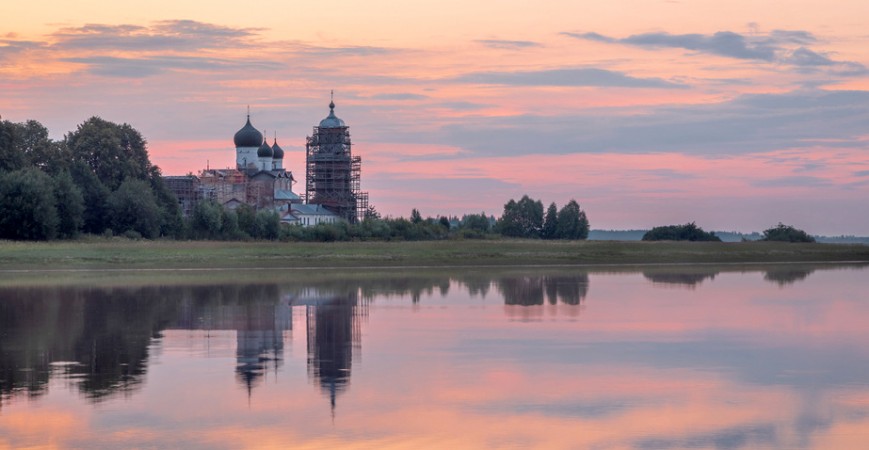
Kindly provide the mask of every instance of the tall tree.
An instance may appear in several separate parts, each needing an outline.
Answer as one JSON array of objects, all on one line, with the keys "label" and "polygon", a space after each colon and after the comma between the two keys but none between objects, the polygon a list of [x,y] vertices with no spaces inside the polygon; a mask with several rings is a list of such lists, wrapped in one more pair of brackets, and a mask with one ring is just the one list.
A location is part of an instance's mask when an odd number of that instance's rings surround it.
[{"label": "tall tree", "polygon": [[107,205],[107,201],[111,192],[97,177],[85,163],[78,161],[71,164],[70,173],[76,185],[80,188],[83,199],[84,208],[83,215],[83,225],[82,230],[87,233],[96,234],[102,234],[110,225],[110,220]]},{"label": "tall tree", "polygon": [[147,180],[152,173],[152,166],[149,160],[145,140],[140,133],[128,124],[119,125],[102,119],[98,117],[93,117],[78,126],[77,130],[66,135],[65,140],[73,161],[80,161],[87,165],[100,180],[110,189],[115,190],[128,178]]},{"label": "tall tree", "polygon": [[[556,234],[559,239],[565,239],[574,240],[587,238],[588,229],[583,230],[583,226],[581,219],[583,215],[579,205],[573,198],[558,212],[558,225]],[[587,228],[587,218],[585,226]]]},{"label": "tall tree", "polygon": [[26,159],[24,154],[19,145],[20,135],[19,125],[9,121],[4,120],[0,122],[0,171],[13,171],[21,169],[26,166]]},{"label": "tall tree", "polygon": [[59,222],[58,225],[58,234],[60,238],[74,238],[78,236],[84,224],[84,202],[82,194],[79,188],[75,185],[69,171],[61,171],[53,178],[54,186],[54,194]]},{"label": "tall tree", "polygon": [[0,174],[0,238],[4,239],[25,240],[43,240],[52,239],[57,236],[58,219],[51,179],[45,173],[33,168],[29,168]]},{"label": "tall tree", "polygon": [[544,218],[544,222],[541,237],[544,239],[555,239],[557,234],[558,224],[558,212],[556,204],[553,202],[548,207]]}]

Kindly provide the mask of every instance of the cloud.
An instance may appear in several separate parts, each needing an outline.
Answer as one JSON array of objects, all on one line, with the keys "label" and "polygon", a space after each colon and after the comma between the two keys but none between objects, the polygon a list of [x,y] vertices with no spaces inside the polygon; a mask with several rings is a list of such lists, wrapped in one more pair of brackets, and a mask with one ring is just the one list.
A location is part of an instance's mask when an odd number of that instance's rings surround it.
[{"label": "cloud", "polygon": [[235,28],[187,20],[158,21],[150,26],[130,25],[126,24],[118,25],[89,24],[81,27],[64,28],[50,35],[54,42],[53,47],[65,50],[112,50],[135,51],[193,51],[205,49],[248,47],[247,39],[256,35],[259,30],[251,28]]},{"label": "cloud", "polygon": [[643,153],[678,152],[698,156],[735,155],[814,146],[821,140],[829,146],[864,148],[868,145],[863,139],[869,119],[869,91],[834,91],[813,90],[776,94],[760,94],[744,95],[729,101],[705,105],[665,106],[653,108],[642,114],[611,109],[554,115],[525,114],[509,116],[480,117],[444,124],[436,131],[425,134],[394,131],[390,136],[391,140],[424,141],[467,149],[460,157],[522,155],[527,154],[616,153]]},{"label": "cloud", "polygon": [[481,72],[469,73],[453,79],[456,81],[468,83],[518,86],[548,86],[571,87],[592,86],[607,87],[650,88],[686,88],[686,85],[671,82],[658,78],[637,78],[619,72],[595,68],[565,68],[534,71],[504,72]]},{"label": "cloud", "polygon": [[867,68],[859,63],[851,61],[836,61],[824,52],[814,51],[806,46],[817,43],[817,39],[811,32],[796,30],[774,30],[768,34],[754,33],[746,35],[730,31],[720,31],[713,34],[672,34],[665,32],[646,33],[633,35],[623,38],[616,38],[592,32],[581,33],[565,32],[561,34],[572,38],[612,44],[621,44],[650,49],[669,48],[677,48],[702,53],[738,59],[789,65],[804,69],[814,69],[820,67],[838,67],[838,76],[855,76],[864,74]]},{"label": "cloud", "polygon": [[2,60],[9,56],[16,55],[28,50],[41,48],[44,45],[40,42],[11,39],[0,39],[0,60]]},{"label": "cloud", "polygon": [[398,101],[409,100],[424,100],[429,98],[428,96],[420,94],[408,93],[385,93],[383,94],[379,94],[373,95],[367,98],[378,100],[394,100]]},{"label": "cloud", "polygon": [[538,47],[542,47],[542,44],[537,42],[520,40],[508,40],[486,39],[478,40],[476,42],[492,48],[514,50]]},{"label": "cloud", "polygon": [[791,187],[795,188],[804,187],[815,187],[828,186],[832,184],[829,179],[811,176],[788,176],[786,177],[782,177],[755,181],[751,184],[756,187]]},{"label": "cloud", "polygon": [[180,70],[203,71],[240,69],[245,70],[272,70],[282,68],[280,64],[268,61],[248,60],[234,60],[187,56],[167,56],[136,58],[125,58],[105,56],[95,56],[91,57],[75,57],[61,59],[64,61],[88,65],[88,71],[96,75],[113,77],[140,78],[151,76],[170,70]]},{"label": "cloud", "polygon": [[869,170],[863,170],[861,171],[857,171],[853,173],[854,176],[859,177],[869,177]]}]

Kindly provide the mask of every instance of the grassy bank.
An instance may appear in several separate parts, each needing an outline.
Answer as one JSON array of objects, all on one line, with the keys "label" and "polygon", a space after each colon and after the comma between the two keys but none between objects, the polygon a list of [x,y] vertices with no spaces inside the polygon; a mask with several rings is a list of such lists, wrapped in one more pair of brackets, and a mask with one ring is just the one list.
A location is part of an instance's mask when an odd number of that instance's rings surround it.
[{"label": "grassy bank", "polygon": [[803,244],[763,242],[729,243],[577,241],[577,242],[516,240],[395,242],[291,243],[263,242],[200,242],[104,240],[36,243],[0,241],[0,270],[79,269],[148,269],[344,267],[477,266],[648,264],[813,262],[852,261],[869,261],[869,245]]}]

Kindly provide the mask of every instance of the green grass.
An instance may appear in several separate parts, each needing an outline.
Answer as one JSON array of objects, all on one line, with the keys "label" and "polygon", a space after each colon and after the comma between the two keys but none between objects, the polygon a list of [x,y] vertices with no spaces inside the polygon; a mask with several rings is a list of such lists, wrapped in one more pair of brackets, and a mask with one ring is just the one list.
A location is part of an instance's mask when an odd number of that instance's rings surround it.
[{"label": "green grass", "polygon": [[525,240],[463,240],[408,242],[279,243],[275,242],[214,242],[142,241],[91,239],[79,241],[64,241],[41,243],[0,241],[0,270],[160,269],[241,268],[295,268],[318,267],[353,268],[372,267],[588,265],[759,263],[788,262],[869,262],[869,245],[799,244],[768,242],[731,243],[578,241],[574,242]]}]

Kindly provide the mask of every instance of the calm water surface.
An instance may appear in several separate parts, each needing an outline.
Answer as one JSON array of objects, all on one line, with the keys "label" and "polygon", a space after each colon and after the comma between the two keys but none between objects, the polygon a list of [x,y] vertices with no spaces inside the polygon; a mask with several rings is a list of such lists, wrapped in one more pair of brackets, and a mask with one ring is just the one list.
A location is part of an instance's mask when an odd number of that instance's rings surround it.
[{"label": "calm water surface", "polygon": [[210,283],[108,287],[106,283],[30,286],[7,282],[0,290],[0,447],[164,448],[475,447],[617,448],[759,448],[852,449],[869,447],[869,267],[770,266],[751,269],[719,268],[654,268],[590,273],[580,269],[431,272],[376,272],[366,276],[341,274],[309,282]]}]

